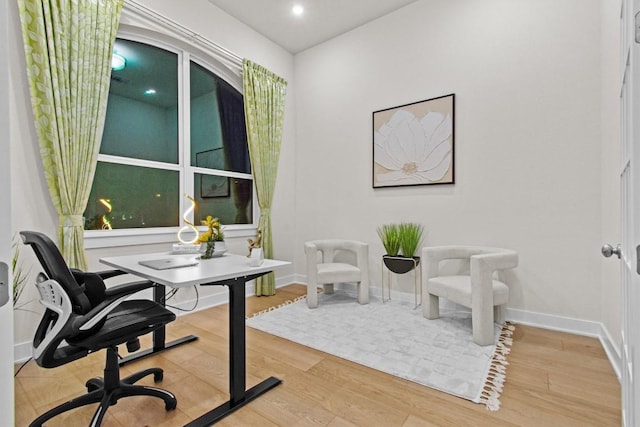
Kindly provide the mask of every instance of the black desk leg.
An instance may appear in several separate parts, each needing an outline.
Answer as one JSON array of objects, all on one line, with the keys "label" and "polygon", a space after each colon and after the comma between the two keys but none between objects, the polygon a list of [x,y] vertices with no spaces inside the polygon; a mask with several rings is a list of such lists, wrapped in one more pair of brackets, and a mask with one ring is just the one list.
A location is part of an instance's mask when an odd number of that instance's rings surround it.
[{"label": "black desk leg", "polygon": [[246,311],[245,290],[246,281],[256,277],[248,277],[243,280],[235,279],[226,284],[229,289],[229,320],[230,396],[230,400],[186,425],[185,427],[205,427],[213,424],[281,383],[281,379],[270,377],[246,391],[246,346],[245,315]]},{"label": "black desk leg", "polygon": [[[152,348],[143,350],[123,358],[119,362],[120,367],[130,362],[144,358],[149,356],[198,339],[198,337],[194,335],[189,335],[166,343],[166,327],[164,325],[152,332]],[[166,288],[164,285],[156,284],[153,288],[153,301],[165,307],[165,298]]]},{"label": "black desk leg", "polygon": [[243,400],[245,396],[246,382],[246,343],[245,320],[246,307],[244,286],[234,285],[229,285],[229,340],[230,370],[230,400],[232,404],[236,403]]},{"label": "black desk leg", "polygon": [[[162,327],[152,332],[152,337],[153,345],[152,347],[154,352],[161,351],[165,349],[166,334],[166,327],[164,324]],[[153,298],[155,302],[165,307],[165,302],[166,286],[157,284],[153,288]]]}]

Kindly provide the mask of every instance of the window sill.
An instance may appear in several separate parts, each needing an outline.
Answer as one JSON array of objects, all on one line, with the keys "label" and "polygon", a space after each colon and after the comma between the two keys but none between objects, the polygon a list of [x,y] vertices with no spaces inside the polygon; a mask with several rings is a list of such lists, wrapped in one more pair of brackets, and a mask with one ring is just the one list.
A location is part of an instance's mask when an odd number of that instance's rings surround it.
[{"label": "window sill", "polygon": [[[94,249],[110,247],[143,245],[150,244],[173,243],[177,243],[177,237],[178,227],[171,227],[167,228],[130,229],[112,230],[84,230],[84,237],[85,249]],[[225,238],[255,237],[257,230],[256,225],[236,225],[223,227]]]}]

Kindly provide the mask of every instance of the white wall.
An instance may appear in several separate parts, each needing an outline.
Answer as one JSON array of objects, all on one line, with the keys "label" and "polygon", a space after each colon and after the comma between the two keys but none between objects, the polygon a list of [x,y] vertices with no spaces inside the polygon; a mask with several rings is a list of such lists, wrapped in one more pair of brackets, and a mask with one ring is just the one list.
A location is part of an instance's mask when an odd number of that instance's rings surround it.
[{"label": "white wall", "polygon": [[[418,220],[429,229],[425,245],[474,244],[513,248],[520,253],[520,265],[511,276],[511,308],[588,320],[601,321],[601,237],[602,229],[601,136],[601,68],[600,4],[599,0],[503,0],[471,1],[423,0],[296,56],[296,208],[297,248],[306,240],[325,237],[355,238],[369,242],[373,286],[380,286],[380,259],[384,251],[374,231],[381,223]],[[455,138],[456,185],[371,189],[372,141],[371,112],[451,93],[456,93]],[[297,271],[304,272],[302,250],[295,257]],[[409,293],[409,282],[397,285]],[[615,44],[603,46],[618,51]]]},{"label": "white wall", "polygon": [[[0,262],[4,264],[5,268],[11,264],[11,248],[10,244],[11,234],[11,211],[10,166],[11,114],[9,98],[10,89],[8,61],[3,61],[0,65],[0,157],[0,182],[2,186],[0,190],[0,197],[3,203],[0,207],[0,238],[2,242],[0,246]],[[8,300],[0,309],[0,324],[4,326],[0,332],[0,385],[0,424],[9,425],[14,425],[14,389],[12,385],[13,368],[12,361],[13,326],[14,320],[13,315],[12,296],[9,290],[9,281],[5,280],[1,286],[0,299],[8,295]],[[8,58],[8,21],[8,6],[3,2],[0,6],[0,57]]]},{"label": "white wall", "polygon": [[[374,231],[379,224],[395,221],[421,221],[428,229],[426,245],[461,243],[511,247],[520,253],[521,263],[512,277],[512,308],[602,322],[611,332],[619,330],[617,295],[600,284],[616,283],[615,268],[600,258],[599,249],[603,242],[617,243],[619,232],[607,209],[618,202],[616,178],[609,175],[617,160],[616,146],[609,150],[602,141],[616,141],[618,121],[614,96],[618,49],[615,2],[607,0],[500,0],[470,1],[424,0],[293,57],[205,0],[190,0],[189,6],[170,0],[140,0],[145,5],[239,55],[263,65],[288,80],[287,105],[279,174],[272,212],[275,236],[275,257],[294,261],[294,267],[280,272],[279,277],[306,273],[302,242],[321,237],[351,237],[371,243],[372,286],[380,286],[380,260],[383,250]],[[456,185],[372,190],[371,185],[372,141],[370,112],[449,93],[456,93]],[[38,229],[55,236],[57,220],[40,167],[39,150],[31,112],[16,2],[10,2],[11,111],[13,120],[11,161],[13,186],[13,221],[15,230]],[[90,266],[99,269],[98,258],[105,255],[165,249],[164,245],[89,250]],[[23,312],[16,317],[16,343],[30,340],[37,316]],[[247,246],[243,238],[229,244],[232,250],[241,251]],[[410,293],[410,283],[401,281],[397,288]]]},{"label": "white wall", "polygon": [[[602,38],[601,42],[602,96],[601,108],[602,114],[601,176],[602,182],[602,202],[601,206],[602,222],[602,244],[608,243],[614,246],[621,242],[620,219],[620,193],[619,189],[620,151],[620,89],[621,85],[620,64],[620,2],[603,0],[602,5]],[[601,296],[602,306],[602,322],[612,340],[619,349],[621,342],[621,305],[620,282],[620,264],[617,258],[601,258],[602,266]]]},{"label": "white wall", "polygon": [[[282,259],[293,259],[294,171],[294,148],[293,136],[294,110],[293,56],[286,51],[242,24],[205,0],[189,0],[189,7],[185,7],[184,3],[171,0],[141,0],[140,3],[171,19],[242,57],[249,59],[264,66],[288,81],[284,131],[279,171],[272,211],[275,238],[274,247],[275,257]],[[15,92],[11,98],[11,109],[14,114],[14,127],[12,131],[11,171],[13,186],[13,225],[15,230],[33,229],[42,231],[55,238],[57,234],[57,215],[51,203],[42,171],[37,137],[33,123],[20,27],[20,21],[16,2],[10,2],[9,11],[10,28],[9,43],[11,62],[11,84]],[[94,249],[86,251],[91,269],[106,269],[97,261],[102,256],[158,250],[167,250],[170,246],[166,244],[120,248]],[[19,344],[31,340],[39,315],[28,312],[18,312],[15,318],[15,342]],[[238,253],[243,253],[247,246],[246,238],[238,238],[228,242],[230,249]],[[199,291],[202,298],[218,293],[226,293],[226,289],[214,287]],[[34,272],[40,271],[30,251],[24,250],[25,264],[34,263]],[[36,299],[35,290],[29,287],[29,293],[25,292],[25,300]],[[288,276],[294,271],[292,267],[278,272],[278,276]],[[178,301],[191,299],[195,295],[186,292]],[[34,302],[27,307],[40,311],[39,305]]]}]

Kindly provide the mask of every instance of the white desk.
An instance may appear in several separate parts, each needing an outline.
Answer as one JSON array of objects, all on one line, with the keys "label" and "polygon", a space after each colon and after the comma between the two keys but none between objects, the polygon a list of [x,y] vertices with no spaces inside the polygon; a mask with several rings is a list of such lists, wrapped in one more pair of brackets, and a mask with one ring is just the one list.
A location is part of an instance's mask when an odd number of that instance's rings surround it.
[{"label": "white desk", "polygon": [[[146,279],[163,286],[154,287],[154,299],[158,302],[164,302],[165,287],[187,287],[195,285],[206,286],[227,286],[229,290],[230,400],[186,425],[191,427],[209,426],[274,387],[280,384],[281,380],[271,377],[246,391],[246,379],[245,290],[246,282],[289,264],[290,262],[266,259],[260,267],[251,267],[246,256],[226,254],[222,257],[199,261],[198,265],[164,270],[158,270],[140,265],[138,261],[176,257],[194,258],[198,255],[171,255],[167,253],[155,253],[101,258],[100,262],[117,269]],[[165,343],[164,328],[154,333],[153,349],[146,354],[148,355],[197,338],[193,336],[175,342],[168,346]]]},{"label": "white desk", "polygon": [[138,261],[172,258],[198,259],[199,254],[183,255],[175,255],[166,252],[158,253],[120,256],[101,258],[100,262],[115,268],[169,287],[189,287],[195,285],[203,285],[226,280],[259,273],[267,273],[279,268],[290,264],[290,262],[266,259],[260,267],[249,267],[249,258],[241,255],[227,254],[220,257],[206,260],[198,260],[199,265],[193,266],[162,270],[158,270],[140,265]]}]

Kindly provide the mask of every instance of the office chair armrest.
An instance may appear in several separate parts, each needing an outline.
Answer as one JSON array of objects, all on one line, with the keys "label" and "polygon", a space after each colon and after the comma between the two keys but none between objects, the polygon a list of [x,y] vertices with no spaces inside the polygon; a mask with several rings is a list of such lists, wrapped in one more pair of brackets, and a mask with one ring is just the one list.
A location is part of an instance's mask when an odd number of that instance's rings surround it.
[{"label": "office chair armrest", "polygon": [[96,306],[90,311],[84,315],[76,317],[73,322],[73,327],[78,330],[83,331],[89,330],[95,326],[100,322],[123,301],[127,299],[131,295],[139,291],[153,287],[155,284],[150,281],[140,281],[120,285],[109,288],[105,290],[105,300]]},{"label": "office chair armrest", "polygon": [[104,280],[114,277],[122,275],[127,274],[125,271],[117,270],[108,270],[104,271],[95,272],[96,275],[97,274]]},{"label": "office chair armrest", "polygon": [[97,272],[87,272],[74,268],[70,268],[72,274],[78,283],[85,283],[85,278],[87,274],[94,274],[99,276],[103,281],[107,279],[121,275],[126,274],[126,272],[119,270],[109,270]]},{"label": "office chair armrest", "polygon": [[142,290],[154,287],[155,285],[153,282],[147,280],[143,281],[140,281],[122,284],[110,287],[105,290],[105,296],[107,300],[111,300],[119,297],[133,294]]},{"label": "office chair armrest", "polygon": [[88,331],[99,324],[121,303],[129,297],[130,293],[126,293],[120,296],[111,299],[107,299],[93,308],[86,314],[75,318],[72,323],[74,329],[78,331]]}]

